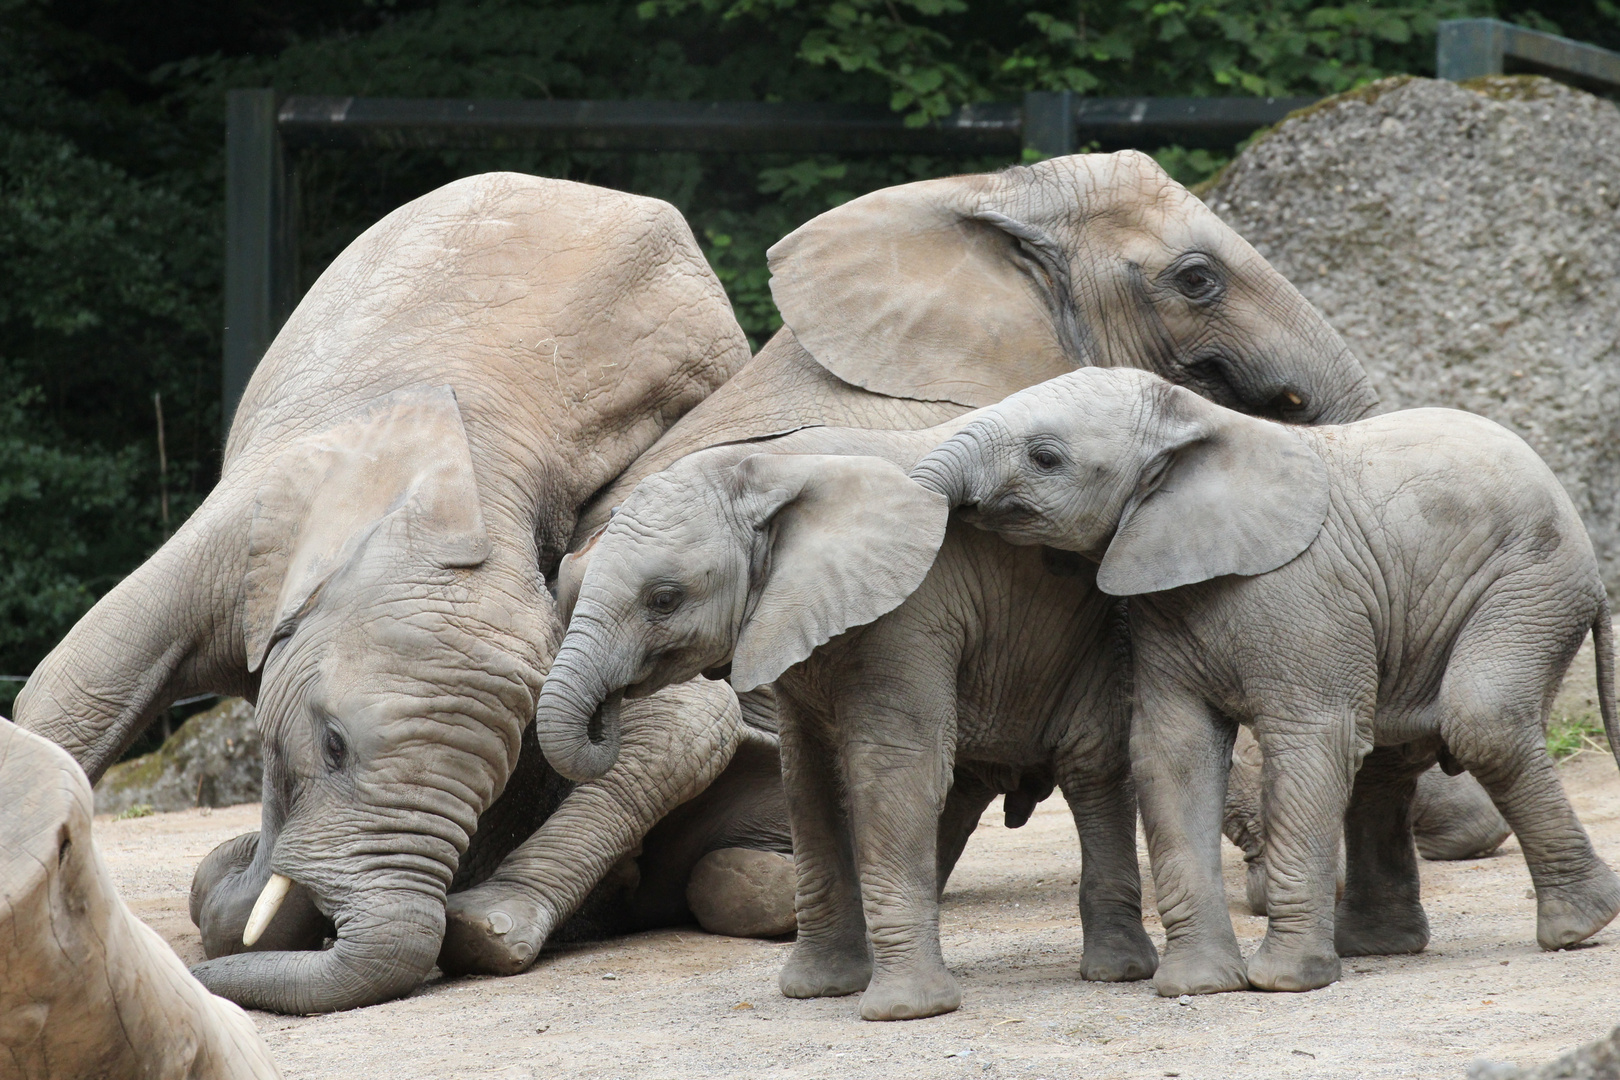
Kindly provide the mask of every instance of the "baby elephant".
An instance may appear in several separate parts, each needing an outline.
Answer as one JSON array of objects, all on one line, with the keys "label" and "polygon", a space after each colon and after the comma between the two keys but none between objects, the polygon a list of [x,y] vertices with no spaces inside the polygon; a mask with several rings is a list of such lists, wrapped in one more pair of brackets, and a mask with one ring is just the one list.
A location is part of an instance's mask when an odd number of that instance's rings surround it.
[{"label": "baby elephant", "polygon": [[[1480,416],[1434,408],[1391,414],[1337,427],[1294,428],[1240,415],[1140,371],[1084,369],[1021,392],[982,413],[914,467],[914,479],[945,494],[973,522],[1015,543],[1059,546],[1098,561],[1097,586],[1129,601],[1136,699],[1130,748],[1167,946],[1154,982],[1161,995],[1318,988],[1340,977],[1340,955],[1417,952],[1428,943],[1409,817],[1418,776],[1436,762],[1474,774],[1518,836],[1537,891],[1539,944],[1562,948],[1594,935],[1620,911],[1620,881],[1598,857],[1567,801],[1545,748],[1543,725],[1558,685],[1589,628],[1594,632],[1602,713],[1612,747],[1616,739],[1609,606],[1589,539],[1567,495],[1530,447]],[[1263,752],[1262,793],[1266,817],[1268,934],[1245,968],[1224,902],[1218,841],[1235,721],[1250,726]],[[1334,880],[1341,822],[1349,874],[1335,909]]]}]

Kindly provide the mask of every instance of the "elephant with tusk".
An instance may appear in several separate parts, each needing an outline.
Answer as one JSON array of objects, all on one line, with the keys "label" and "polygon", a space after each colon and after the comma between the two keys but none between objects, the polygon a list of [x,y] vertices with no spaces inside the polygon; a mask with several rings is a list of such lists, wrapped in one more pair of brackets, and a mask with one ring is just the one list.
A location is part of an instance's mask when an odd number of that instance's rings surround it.
[{"label": "elephant with tusk", "polygon": [[[361,1006],[410,993],[435,965],[461,971],[474,962],[446,931],[448,893],[509,877],[527,891],[530,919],[507,935],[508,962],[518,968],[639,849],[640,887],[621,889],[631,923],[685,914],[686,873],[714,847],[786,848],[774,733],[750,727],[729,688],[698,684],[625,708],[623,768],[575,787],[547,767],[530,729],[536,701],[561,633],[544,577],[568,547],[579,509],[747,358],[746,340],[686,224],[668,203],[568,182],[498,172],[458,181],[397,209],[362,235],[320,276],[258,366],[235,416],[217,488],[159,551],[100,601],[39,666],[17,701],[18,723],[63,745],[95,780],[172,700],[212,690],[255,699],[265,758],[262,829],[216,848],[197,870],[191,909],[210,957],[195,973],[213,991],[250,1007],[305,1014]],[[475,920],[493,934],[503,921],[479,908]]]}]

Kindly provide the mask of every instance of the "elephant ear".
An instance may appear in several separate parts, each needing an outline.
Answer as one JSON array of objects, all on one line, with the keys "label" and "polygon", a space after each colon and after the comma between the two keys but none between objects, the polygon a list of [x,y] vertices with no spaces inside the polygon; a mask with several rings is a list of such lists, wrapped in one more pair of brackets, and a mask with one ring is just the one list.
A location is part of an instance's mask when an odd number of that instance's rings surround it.
[{"label": "elephant ear", "polygon": [[[1069,255],[1053,236],[1059,205],[1074,214],[1080,170],[1070,158],[988,176],[961,176],[914,183],[872,192],[818,216],[774,245],[768,252],[773,297],[787,326],[816,361],[846,382],[892,397],[949,401],[971,407],[995,404],[1010,393],[1083,366],[1086,351],[1072,288]],[[1063,198],[1031,198],[1031,190],[1055,187]]]},{"label": "elephant ear", "polygon": [[617,506],[610,510],[610,521],[604,523],[592,532],[576,550],[563,556],[557,569],[556,610],[565,630],[577,601],[581,582],[586,571],[592,550],[611,522],[611,515],[617,513]]},{"label": "elephant ear", "polygon": [[1097,572],[1097,584],[1104,593],[1123,596],[1159,591],[1227,575],[1260,575],[1288,563],[1310,546],[1322,528],[1330,504],[1327,466],[1295,429],[1221,408],[1180,387],[1168,387],[1164,396],[1166,438],[1142,470],[1145,477],[1160,473],[1130,500]]},{"label": "elephant ear", "polygon": [[261,668],[274,642],[291,631],[325,584],[386,520],[402,514],[411,551],[440,568],[477,566],[489,556],[490,544],[484,525],[468,442],[453,390],[443,387],[399,391],[378,399],[337,425],[305,437],[278,457],[256,495],[245,586],[245,645],[250,672]]},{"label": "elephant ear", "polygon": [[912,482],[903,470],[886,460],[869,457],[755,454],[743,460],[731,470],[732,493],[769,546],[766,559],[758,560],[756,593],[736,642],[729,681],[740,694],[771,682],[826,641],[852,627],[868,623],[900,605],[924,580],[944,539],[949,509],[945,498]]}]

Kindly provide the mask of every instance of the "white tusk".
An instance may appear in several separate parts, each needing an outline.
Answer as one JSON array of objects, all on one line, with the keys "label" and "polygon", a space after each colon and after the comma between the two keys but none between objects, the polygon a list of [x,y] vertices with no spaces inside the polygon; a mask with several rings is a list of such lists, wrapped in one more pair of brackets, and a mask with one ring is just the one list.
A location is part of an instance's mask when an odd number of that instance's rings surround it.
[{"label": "white tusk", "polygon": [[294,883],[290,878],[278,873],[273,873],[255,903],[243,932],[242,939],[244,946],[251,947],[257,942],[273,919]]}]

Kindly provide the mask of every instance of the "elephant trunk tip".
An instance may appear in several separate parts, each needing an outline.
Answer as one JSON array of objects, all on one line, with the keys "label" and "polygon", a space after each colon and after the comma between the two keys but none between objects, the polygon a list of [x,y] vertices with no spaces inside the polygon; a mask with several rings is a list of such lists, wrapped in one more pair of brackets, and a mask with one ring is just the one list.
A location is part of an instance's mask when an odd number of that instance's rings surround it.
[{"label": "elephant trunk tip", "polygon": [[545,760],[564,778],[577,782],[597,779],[606,774],[617,761],[620,749],[620,714],[624,692],[620,691],[608,695],[591,709],[570,701],[548,682],[536,709],[536,731]]},{"label": "elephant trunk tip", "polygon": [[909,474],[911,479],[920,486],[943,496],[953,509],[973,501],[967,489],[962,460],[963,451],[954,438],[934,450],[917,462]]}]

